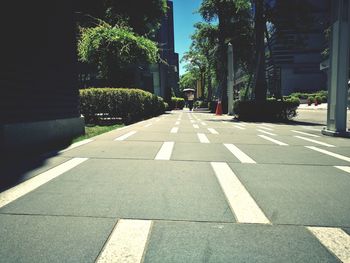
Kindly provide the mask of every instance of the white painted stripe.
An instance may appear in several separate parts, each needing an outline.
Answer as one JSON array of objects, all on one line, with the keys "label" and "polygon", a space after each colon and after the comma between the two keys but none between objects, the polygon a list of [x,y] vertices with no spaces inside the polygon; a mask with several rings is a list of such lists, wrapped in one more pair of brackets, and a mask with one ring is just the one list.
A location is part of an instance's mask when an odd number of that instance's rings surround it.
[{"label": "white painted stripe", "polygon": [[248,163],[255,164],[256,162],[247,155],[237,147],[235,145],[231,144],[224,144],[225,147],[239,160],[243,163]]},{"label": "white painted stripe", "polygon": [[319,128],[315,128],[304,126],[302,126],[302,128],[307,130],[318,131],[318,132],[322,131],[323,127],[323,126]]},{"label": "white painted stripe", "polygon": [[154,124],[150,123],[144,126],[145,128],[149,127],[153,125]]},{"label": "white painted stripe", "polygon": [[317,147],[311,146],[304,146],[307,148],[312,150],[317,151],[324,154],[340,159],[345,161],[350,162],[350,158],[342,155],[338,154],[325,150],[321,149]]},{"label": "white painted stripe", "polygon": [[59,153],[63,153],[70,150],[81,146],[89,143],[95,141],[92,139],[86,139],[84,140],[83,140],[79,142],[74,143],[67,148],[59,152]]},{"label": "white painted stripe", "polygon": [[264,135],[257,135],[260,137],[264,139],[272,142],[278,145],[283,146],[287,146],[289,145],[285,143],[269,137]]},{"label": "white painted stripe", "polygon": [[346,232],[339,228],[319,227],[308,227],[308,229],[324,246],[340,259],[343,263],[350,263],[350,236]]},{"label": "white painted stripe", "polygon": [[262,126],[258,126],[258,128],[270,131],[275,131],[273,129],[266,127]]},{"label": "white painted stripe", "polygon": [[260,125],[265,126],[270,128],[273,128],[274,126],[270,124],[268,124],[264,123]]},{"label": "white painted stripe", "polygon": [[244,186],[237,177],[228,165],[229,164],[224,163],[212,162],[211,165],[225,194],[233,213],[235,214],[236,218],[239,223],[251,223],[266,224],[270,224],[270,222],[251,196]]},{"label": "white painted stripe", "polygon": [[319,138],[320,136],[308,133],[294,130],[291,130],[292,132],[304,135],[312,137]]},{"label": "white painted stripe", "polygon": [[206,126],[208,125],[204,122],[202,122],[200,123],[204,126]]},{"label": "white painted stripe", "polygon": [[178,121],[174,124],[176,125],[180,125],[180,121]]},{"label": "white painted stripe", "polygon": [[244,130],[247,129],[238,125],[233,125],[233,127],[234,127],[241,130]]},{"label": "white painted stripe", "polygon": [[210,142],[206,135],[202,133],[197,133],[198,138],[201,143],[210,143]]},{"label": "white painted stripe", "polygon": [[293,136],[296,138],[311,142],[313,142],[313,143],[328,147],[336,147],[336,146],[329,144],[318,141],[308,138],[300,136]]},{"label": "white painted stripe", "polygon": [[197,122],[194,120],[189,121],[192,123],[193,123]]},{"label": "white painted stripe", "polygon": [[152,221],[148,220],[126,220],[122,219],[118,221],[118,222],[102,251],[96,262],[99,263],[109,263],[113,262],[118,263],[141,263],[143,258],[144,252],[151,230],[152,225]]},{"label": "white painted stripe", "polygon": [[199,126],[197,124],[193,124],[193,126],[195,129],[199,129]]},{"label": "white painted stripe", "polygon": [[34,190],[57,177],[86,161],[89,158],[74,158],[70,160],[51,169],[32,178],[20,184],[1,193],[0,194],[0,208],[19,198],[28,193]]},{"label": "white painted stripe", "polygon": [[131,125],[127,126],[125,126],[117,129],[118,131],[126,129],[130,127]]},{"label": "white painted stripe", "polygon": [[278,136],[275,134],[261,129],[257,129],[257,131],[258,131],[265,134],[273,136]]},{"label": "white painted stripe", "polygon": [[131,131],[115,139],[115,141],[122,141],[133,135],[137,133],[137,131]]},{"label": "white painted stripe", "polygon": [[173,142],[164,142],[161,148],[157,154],[155,158],[155,160],[170,160],[174,146],[175,143]]},{"label": "white painted stripe", "polygon": [[219,134],[215,129],[211,128],[207,128],[209,132],[216,135]]},{"label": "white painted stripe", "polygon": [[346,166],[335,166],[335,168],[339,169],[348,173],[350,173],[350,167]]},{"label": "white painted stripe", "polygon": [[173,127],[170,132],[171,133],[178,133],[179,127]]},{"label": "white painted stripe", "polygon": [[234,124],[244,127],[246,127],[246,124],[241,123],[237,122]]},{"label": "white painted stripe", "polygon": [[157,122],[158,122],[162,119],[159,118],[154,121]]}]

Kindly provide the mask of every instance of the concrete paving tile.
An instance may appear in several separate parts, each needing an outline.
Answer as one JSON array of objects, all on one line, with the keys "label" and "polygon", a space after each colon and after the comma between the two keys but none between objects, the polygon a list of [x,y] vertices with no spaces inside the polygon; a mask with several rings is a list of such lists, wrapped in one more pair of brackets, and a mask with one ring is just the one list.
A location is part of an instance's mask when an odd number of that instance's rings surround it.
[{"label": "concrete paving tile", "polygon": [[18,215],[0,215],[0,261],[8,263],[33,262],[94,262],[113,228],[117,219],[85,218],[63,217],[40,216]]},{"label": "concrete paving tile", "polygon": [[89,160],[84,163],[19,199],[0,209],[0,213],[42,214],[49,215],[64,215],[131,218],[204,221],[235,222],[234,217],[209,163],[156,161],[106,160]]},{"label": "concrete paving tile", "polygon": [[313,262],[317,263],[326,262],[339,262],[332,254],[317,241],[304,227],[284,226],[272,226],[241,224],[224,224],[202,223],[176,222],[169,223],[165,222],[155,222],[153,228],[144,262],[160,263],[176,262],[180,263],[187,262],[195,263],[204,262],[222,263],[233,262],[279,262]]},{"label": "concrete paving tile", "polygon": [[122,141],[95,141],[88,144],[78,148],[70,150],[62,154],[62,156],[76,157],[93,158],[107,158],[130,159],[154,159],[156,155],[162,144],[162,142],[123,141]]},{"label": "concrete paving tile", "polygon": [[176,143],[174,147],[173,153],[171,159],[172,160],[181,160],[196,161],[219,162],[240,162],[237,158],[229,152],[223,144],[217,144],[209,143],[211,144],[197,143]]},{"label": "concrete paving tile", "polygon": [[348,193],[350,188],[350,177],[333,167],[306,166],[290,165],[259,165],[246,166],[233,163],[229,165],[266,215],[272,223],[279,224],[290,224],[314,226],[327,226],[350,227],[350,197]]}]

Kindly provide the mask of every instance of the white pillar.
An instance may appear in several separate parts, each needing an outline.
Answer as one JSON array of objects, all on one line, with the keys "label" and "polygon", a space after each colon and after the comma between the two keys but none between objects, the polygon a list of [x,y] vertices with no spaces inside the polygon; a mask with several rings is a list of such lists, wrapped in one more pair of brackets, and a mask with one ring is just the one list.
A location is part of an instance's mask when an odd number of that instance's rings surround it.
[{"label": "white pillar", "polygon": [[228,50],[227,55],[228,53],[228,59],[227,86],[228,104],[228,113],[229,115],[233,115],[233,99],[234,101],[233,94],[234,76],[233,56],[233,48],[231,43],[229,43],[228,46]]},{"label": "white pillar", "polygon": [[349,22],[350,12],[350,0],[332,0],[332,21],[330,51],[330,85],[328,88],[328,99],[327,128],[321,132],[326,135],[339,136],[349,136],[349,132],[347,130],[347,95],[349,72],[349,66],[350,26]]}]

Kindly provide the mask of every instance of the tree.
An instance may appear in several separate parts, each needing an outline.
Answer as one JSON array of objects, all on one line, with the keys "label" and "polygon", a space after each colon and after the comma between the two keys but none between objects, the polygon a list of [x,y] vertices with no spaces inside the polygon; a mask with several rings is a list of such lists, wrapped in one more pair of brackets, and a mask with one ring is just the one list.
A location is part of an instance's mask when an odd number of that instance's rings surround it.
[{"label": "tree", "polygon": [[79,0],[77,7],[77,10],[81,12],[83,16],[80,20],[83,26],[89,26],[94,25],[95,21],[90,17],[101,19],[112,25],[118,24],[121,20],[125,20],[128,24],[137,34],[144,35],[152,35],[158,27],[162,18],[166,13],[167,7],[166,0],[108,0]]},{"label": "tree", "polygon": [[198,76],[195,75],[199,72],[192,71],[188,71],[180,77],[180,83],[179,81],[180,86],[180,90],[183,91],[183,90],[188,88],[195,89],[198,77]]},{"label": "tree", "polygon": [[139,36],[132,31],[132,29],[125,26],[112,26],[106,23],[102,22],[97,27],[89,28],[82,28],[81,34],[81,38],[78,43],[78,54],[80,60],[94,66],[97,70],[101,78],[105,79],[107,81],[107,85],[116,86],[130,86],[131,80],[126,76],[130,65],[144,63],[156,63],[159,57],[158,48],[154,42],[144,37]]},{"label": "tree", "polygon": [[227,112],[227,45],[229,41],[230,36],[236,33],[231,30],[236,29],[239,21],[246,20],[241,18],[249,16],[250,8],[249,1],[243,0],[203,0],[199,12],[206,22],[218,21],[218,58],[217,69],[219,88],[221,92],[220,96],[222,101],[224,112]]}]

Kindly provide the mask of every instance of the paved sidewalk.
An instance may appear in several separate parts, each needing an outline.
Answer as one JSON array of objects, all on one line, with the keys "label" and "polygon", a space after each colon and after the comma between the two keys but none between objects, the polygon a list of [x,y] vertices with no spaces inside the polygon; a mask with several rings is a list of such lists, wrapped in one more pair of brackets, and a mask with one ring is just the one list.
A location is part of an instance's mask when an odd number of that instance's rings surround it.
[{"label": "paved sidewalk", "polygon": [[113,131],[75,145],[42,163],[40,167],[24,174],[24,179],[14,186],[4,188],[0,195],[0,262],[191,262],[350,262],[350,139],[323,137],[320,125],[255,123],[235,122],[228,116],[218,116],[200,112],[174,111],[168,114]]}]

